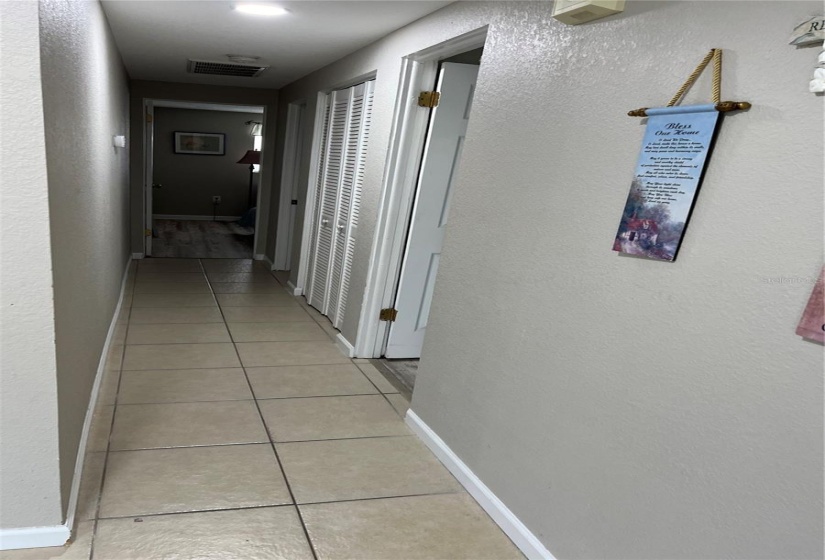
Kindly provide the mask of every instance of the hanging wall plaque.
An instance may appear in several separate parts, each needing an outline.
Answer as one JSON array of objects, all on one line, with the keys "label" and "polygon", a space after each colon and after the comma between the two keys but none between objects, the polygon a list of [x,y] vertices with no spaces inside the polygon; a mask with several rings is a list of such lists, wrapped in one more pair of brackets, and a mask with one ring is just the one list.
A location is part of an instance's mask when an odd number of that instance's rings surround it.
[{"label": "hanging wall plaque", "polygon": [[[649,117],[634,176],[613,246],[614,251],[665,261],[673,261],[679,249],[709,158],[716,132],[721,121],[720,112],[750,108],[746,102],[720,102],[721,49],[712,49],[666,107],[641,109],[628,113],[632,116]],[[714,63],[713,103],[693,106],[675,106],[712,58]]]},{"label": "hanging wall plaque", "polygon": [[821,343],[825,343],[825,266],[821,271],[818,279],[814,286],[806,307],[796,330],[796,334],[805,338],[817,341]]}]

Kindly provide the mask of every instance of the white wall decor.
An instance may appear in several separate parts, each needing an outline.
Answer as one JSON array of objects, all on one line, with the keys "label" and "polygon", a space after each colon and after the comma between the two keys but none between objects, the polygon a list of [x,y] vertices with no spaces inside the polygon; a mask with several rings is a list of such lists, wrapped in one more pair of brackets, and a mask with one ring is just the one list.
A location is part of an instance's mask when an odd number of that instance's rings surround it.
[{"label": "white wall decor", "polygon": [[819,54],[817,63],[817,67],[814,72],[814,77],[809,84],[809,91],[813,93],[820,93],[825,92],[825,50],[821,50]]},{"label": "white wall decor", "polygon": [[[822,43],[825,38],[825,15],[820,15],[809,18],[795,27],[789,40],[789,44],[799,47],[811,46],[817,43]],[[809,91],[813,93],[821,93],[825,92],[825,49],[819,55],[813,79],[809,83]]]},{"label": "white wall decor", "polygon": [[566,24],[571,25],[578,25],[612,15],[624,11],[625,0],[556,0],[553,10],[553,18]]},{"label": "white wall decor", "polygon": [[813,44],[817,42],[825,40],[825,15],[820,15],[808,19],[794,28],[789,43],[796,46],[805,46]]}]

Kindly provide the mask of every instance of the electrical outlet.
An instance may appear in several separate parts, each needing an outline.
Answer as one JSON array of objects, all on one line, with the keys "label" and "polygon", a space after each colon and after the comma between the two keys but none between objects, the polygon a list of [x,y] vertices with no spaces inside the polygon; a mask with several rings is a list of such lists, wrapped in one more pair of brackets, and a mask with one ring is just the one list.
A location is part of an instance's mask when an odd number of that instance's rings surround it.
[{"label": "electrical outlet", "polygon": [[213,204],[220,204],[221,202],[221,196],[213,196],[212,199]]}]

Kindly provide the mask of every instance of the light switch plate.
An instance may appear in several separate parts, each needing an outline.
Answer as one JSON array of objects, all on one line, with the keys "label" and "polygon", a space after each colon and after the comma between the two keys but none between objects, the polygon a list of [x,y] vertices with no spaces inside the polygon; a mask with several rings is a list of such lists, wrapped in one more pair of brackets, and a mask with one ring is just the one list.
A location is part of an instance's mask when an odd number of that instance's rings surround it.
[{"label": "light switch plate", "polygon": [[556,0],[553,10],[553,17],[562,22],[569,25],[576,25],[588,22],[624,11],[625,4],[625,0]]},{"label": "light switch plate", "polygon": [[113,137],[113,146],[117,148],[125,148],[126,146],[126,140],[125,136],[121,135],[118,135]]}]

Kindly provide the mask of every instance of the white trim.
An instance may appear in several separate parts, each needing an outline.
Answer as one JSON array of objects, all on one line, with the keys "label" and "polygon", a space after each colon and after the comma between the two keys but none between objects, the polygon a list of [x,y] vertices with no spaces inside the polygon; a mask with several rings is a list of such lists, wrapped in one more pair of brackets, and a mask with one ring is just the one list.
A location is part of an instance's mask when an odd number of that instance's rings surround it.
[{"label": "white trim", "polygon": [[408,410],[405,419],[406,423],[412,430],[435,455],[514,543],[528,559],[556,560],[541,542],[516,516],[472,471],[422,419],[413,410]]},{"label": "white trim", "polygon": [[291,292],[293,296],[299,296],[303,295],[303,290],[295,286],[292,281],[288,281],[287,283],[287,287]]},{"label": "white trim", "polygon": [[302,152],[303,124],[306,108],[306,101],[289,104],[288,109],[285,144],[282,161],[282,172],[280,185],[279,206],[276,228],[275,246],[273,270],[289,270],[290,265],[288,261],[289,251],[289,245],[292,241],[290,229],[290,215],[293,193],[299,177],[299,157]]},{"label": "white trim", "polygon": [[347,357],[351,358],[355,357],[355,350],[352,344],[347,341],[343,334],[339,332],[335,338],[335,342],[338,347]]},{"label": "white trim", "polygon": [[[80,484],[83,472],[87,443],[101,384],[105,373],[108,354],[114,337],[125,294],[127,281],[132,259],[130,258],[123,273],[119,297],[101,353],[97,370],[90,397],[78,447],[75,467],[67,510],[66,526],[70,528],[74,527],[74,520],[76,513],[79,496]],[[45,546],[55,546],[53,545],[41,545]]]},{"label": "white trim", "polygon": [[214,219],[212,215],[176,215],[154,214],[153,218],[156,219],[179,220],[193,220],[212,221],[213,219],[216,221],[236,221],[242,218],[239,216],[215,216]]},{"label": "white trim", "polygon": [[67,525],[57,525],[53,526],[17,528],[13,529],[0,529],[0,550],[11,550],[31,548],[58,547],[65,545],[71,536],[71,532]]},{"label": "white trim", "polygon": [[269,267],[270,271],[274,270],[274,265],[272,260],[265,254],[257,254],[253,256],[254,260],[256,260],[265,262]]},{"label": "white trim", "polygon": [[301,241],[296,288],[304,292],[306,287],[309,263],[310,246],[312,242],[312,228],[314,220],[314,209],[316,194],[316,183],[319,171],[321,144],[323,137],[324,116],[328,105],[328,94],[320,91],[317,96],[310,162],[309,174],[306,192],[302,236]]},{"label": "white trim", "polygon": [[[274,147],[268,146],[266,140],[268,131],[271,125],[274,129],[274,123],[275,115],[271,113],[264,107],[263,120],[261,132],[261,138],[262,140],[260,161],[258,172],[257,189],[255,203],[255,218],[253,244],[253,251],[265,251],[265,246],[266,228],[268,228],[269,212],[269,208],[264,208],[262,204],[263,198],[263,192],[266,185],[268,194],[271,194],[271,170],[266,167],[265,162],[267,158],[268,150]],[[259,248],[259,242],[263,242],[263,249]],[[265,184],[264,180],[264,174],[269,181]],[[264,222],[268,222],[264,227]]]},{"label": "white trim", "polygon": [[154,107],[173,108],[214,111],[248,113],[263,114],[265,107],[260,105],[245,105],[214,103],[205,103],[170,100],[154,100]]},{"label": "white trim", "polygon": [[144,253],[132,253],[131,258],[136,260],[141,259],[142,259],[146,256],[145,255]]},{"label": "white trim", "polygon": [[355,345],[358,357],[377,358],[383,354],[389,323],[379,321],[380,309],[393,306],[398,282],[409,218],[412,209],[429,116],[429,111],[421,111],[417,105],[418,92],[431,88],[435,81],[439,60],[483,46],[487,35],[487,26],[420,51],[402,59],[402,68],[392,125],[376,229],[371,250],[364,298],[361,309]]}]

